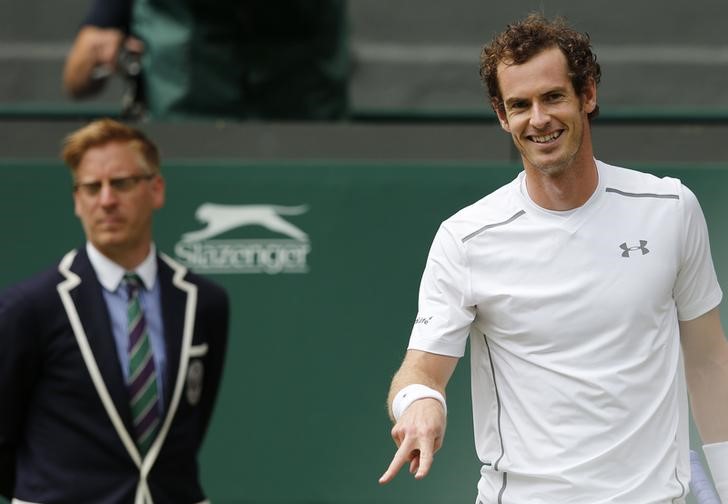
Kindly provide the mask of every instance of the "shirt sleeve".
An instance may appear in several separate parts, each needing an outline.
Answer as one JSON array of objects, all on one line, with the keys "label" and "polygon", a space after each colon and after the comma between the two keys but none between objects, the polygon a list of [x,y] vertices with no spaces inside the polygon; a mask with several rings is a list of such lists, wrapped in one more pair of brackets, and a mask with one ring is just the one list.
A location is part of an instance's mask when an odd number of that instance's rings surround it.
[{"label": "shirt sleeve", "polygon": [[679,320],[683,321],[695,319],[718,305],[722,298],[722,292],[718,283],[711,255],[707,225],[700,205],[695,195],[689,188],[682,186],[681,200],[683,236],[681,261],[673,293],[677,308]]},{"label": "shirt sleeve", "polygon": [[91,4],[82,24],[103,28],[117,28],[127,33],[129,32],[132,7],[132,0],[94,0]]},{"label": "shirt sleeve", "polygon": [[430,250],[420,286],[417,316],[413,326],[408,348],[449,356],[463,357],[470,327],[475,317],[475,307],[469,304],[470,278],[464,246],[442,225],[436,235]]}]

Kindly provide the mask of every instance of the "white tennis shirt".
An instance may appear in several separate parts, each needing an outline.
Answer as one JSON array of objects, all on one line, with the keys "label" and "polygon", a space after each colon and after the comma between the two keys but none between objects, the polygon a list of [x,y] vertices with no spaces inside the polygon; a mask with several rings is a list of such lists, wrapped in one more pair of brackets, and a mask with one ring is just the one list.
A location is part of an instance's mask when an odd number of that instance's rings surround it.
[{"label": "white tennis shirt", "polygon": [[419,309],[408,348],[461,358],[470,335],[473,409],[476,450],[482,464],[478,493],[481,504],[664,504],[683,503],[689,483],[688,409],[677,320],[692,320],[718,305],[722,297],[711,258],[706,223],[695,195],[678,181],[611,166],[597,161],[599,180],[597,190],[583,206],[565,213],[542,209],[528,198],[523,171],[515,180],[444,221],[434,238],[420,286]]}]

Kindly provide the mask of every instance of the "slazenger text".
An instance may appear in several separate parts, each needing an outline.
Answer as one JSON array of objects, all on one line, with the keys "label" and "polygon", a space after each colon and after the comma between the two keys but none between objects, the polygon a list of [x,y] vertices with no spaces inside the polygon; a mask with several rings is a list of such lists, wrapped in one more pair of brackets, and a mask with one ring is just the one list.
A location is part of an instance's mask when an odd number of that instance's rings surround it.
[{"label": "slazenger text", "polygon": [[289,273],[304,273],[308,271],[307,258],[310,251],[310,245],[296,240],[211,240],[200,242],[180,242],[175,245],[175,255],[190,268],[199,272],[258,273],[262,272],[273,274],[282,272]]}]

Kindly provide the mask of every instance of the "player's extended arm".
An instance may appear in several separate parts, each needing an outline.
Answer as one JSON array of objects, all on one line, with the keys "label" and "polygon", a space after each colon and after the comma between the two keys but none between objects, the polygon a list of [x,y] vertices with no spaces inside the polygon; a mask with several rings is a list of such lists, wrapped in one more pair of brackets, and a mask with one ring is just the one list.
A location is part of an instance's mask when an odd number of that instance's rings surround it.
[{"label": "player's extended arm", "polygon": [[724,503],[728,503],[728,344],[721,326],[719,310],[716,308],[695,319],[680,323],[681,342],[685,361],[686,376],[690,398],[692,413],[702,440],[706,445],[704,449],[709,459],[710,467],[719,494]]},{"label": "player's extended arm", "polygon": [[[392,437],[398,448],[388,468],[378,481],[382,484],[389,483],[404,465],[409,462],[411,472],[417,480],[426,476],[432,464],[434,454],[442,445],[446,424],[446,413],[444,407],[437,399],[423,398],[413,402],[401,414],[391,431]],[[388,397],[388,404],[390,415],[394,421],[393,403],[396,396],[404,387],[414,384],[424,385],[445,396],[445,388],[457,364],[458,358],[415,350],[408,350],[402,365],[393,378]]]}]

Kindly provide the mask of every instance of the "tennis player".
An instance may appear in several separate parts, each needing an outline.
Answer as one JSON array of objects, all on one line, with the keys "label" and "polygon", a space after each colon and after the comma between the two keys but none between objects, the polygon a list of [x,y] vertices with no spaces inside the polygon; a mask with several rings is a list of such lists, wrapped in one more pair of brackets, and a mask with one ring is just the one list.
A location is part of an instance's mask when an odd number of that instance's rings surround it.
[{"label": "tennis player", "polygon": [[391,432],[398,449],[379,483],[388,483],[406,463],[416,479],[425,478],[444,439],[446,419],[445,388],[470,338],[475,447],[482,465],[476,504],[607,504],[683,504],[689,489],[688,391],[710,469],[723,504],[728,504],[728,347],[717,310],[722,298],[710,252],[706,222],[695,195],[677,179],[661,178],[608,164],[594,158],[590,120],[598,114],[597,89],[601,73],[587,35],[575,31],[562,20],[548,20],[535,14],[506,28],[482,50],[480,71],[503,130],[508,132],[520,153],[524,169],[515,180],[445,220],[435,235],[421,282],[418,311],[403,364],[392,381],[388,402],[395,425]]}]

